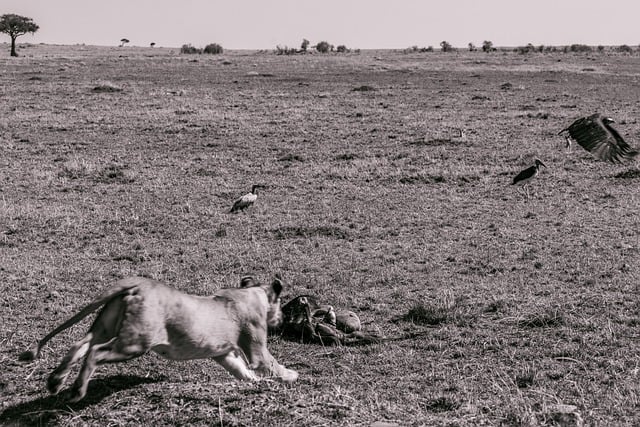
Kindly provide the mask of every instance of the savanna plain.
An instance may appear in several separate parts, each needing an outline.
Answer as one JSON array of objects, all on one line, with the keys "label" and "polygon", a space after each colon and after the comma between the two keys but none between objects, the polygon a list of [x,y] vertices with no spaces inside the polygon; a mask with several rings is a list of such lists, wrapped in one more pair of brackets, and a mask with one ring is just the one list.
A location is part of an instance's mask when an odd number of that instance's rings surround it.
[{"label": "savanna plain", "polygon": [[[10,58],[5,44],[0,57],[0,425],[370,425],[378,421],[403,425],[638,425],[640,421],[639,163],[615,165],[598,161],[577,145],[567,149],[558,132],[575,119],[597,111],[615,118],[620,133],[636,148],[640,147],[640,55],[613,52],[566,53],[362,51],[358,53],[279,56],[271,52],[230,51],[220,55],[182,55],[175,49],[35,45],[21,49],[19,58]],[[135,274],[156,278],[186,292],[205,295],[221,287],[236,286],[249,273],[266,283],[277,273],[285,280],[284,301],[301,294],[315,295],[334,306],[357,312],[366,329],[397,340],[357,347],[298,344],[273,335],[268,346],[278,360],[301,374],[296,384],[238,382],[213,361],[171,362],[154,355],[98,369],[84,400],[74,404],[46,393],[46,378],[70,345],[84,334],[90,319],[53,339],[34,363],[18,362],[18,355],[117,279]],[[513,177],[537,158],[547,165],[531,185],[529,201],[510,184]],[[227,213],[234,201],[254,184],[265,184],[254,206],[239,214]]]}]

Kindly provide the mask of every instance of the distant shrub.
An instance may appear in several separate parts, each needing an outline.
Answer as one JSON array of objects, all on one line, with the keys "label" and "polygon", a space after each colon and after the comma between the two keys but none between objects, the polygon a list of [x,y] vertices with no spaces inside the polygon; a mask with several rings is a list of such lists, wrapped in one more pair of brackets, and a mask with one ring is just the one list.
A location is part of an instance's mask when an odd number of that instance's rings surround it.
[{"label": "distant shrub", "polygon": [[420,51],[427,52],[433,52],[434,50],[433,46],[429,46],[425,48],[420,49],[422,50]]},{"label": "distant shrub", "polygon": [[485,40],[482,45],[482,50],[485,52],[489,52],[497,50],[493,47],[493,43],[491,41]]},{"label": "distant shrub", "polygon": [[286,46],[283,47],[278,45],[275,52],[278,55],[293,55],[299,52],[296,49],[292,47],[290,48]]},{"label": "distant shrub", "polygon": [[96,86],[92,89],[93,92],[98,93],[108,93],[121,92],[123,89],[110,82],[105,82],[101,84]]},{"label": "distant shrub", "polygon": [[520,54],[527,54],[533,52],[535,52],[536,48],[530,43],[529,43],[525,46],[520,46],[514,49],[514,51]]},{"label": "distant shrub", "polygon": [[180,53],[185,54],[198,54],[202,53],[202,50],[195,47],[190,44],[183,44],[181,48]]},{"label": "distant shrub", "polygon": [[603,45],[599,45],[597,46],[597,50],[599,53],[603,53],[605,51],[605,47]]},{"label": "distant shrub", "polygon": [[331,46],[328,42],[324,41],[320,41],[320,42],[316,44],[316,50],[321,53],[326,53],[330,51],[331,50]]},{"label": "distant shrub", "polygon": [[151,42],[150,45],[151,48],[155,47],[156,43],[155,42]]},{"label": "distant shrub", "polygon": [[619,52],[624,53],[632,53],[633,51],[633,49],[629,46],[625,44],[624,44],[615,49]]},{"label": "distant shrub", "polygon": [[593,49],[590,46],[582,44],[572,44],[569,50],[572,52],[592,52]]},{"label": "distant shrub", "polygon": [[474,52],[472,51],[477,51],[477,49],[475,45],[471,42],[470,43],[469,41],[468,46],[469,51]]},{"label": "distant shrub", "polygon": [[455,49],[450,43],[446,41],[442,41],[440,44],[442,52],[450,52],[455,51]]},{"label": "distant shrub", "polygon": [[301,44],[301,49],[303,52],[307,52],[307,49],[309,45],[309,40],[305,39],[304,38]]},{"label": "distant shrub", "polygon": [[205,46],[205,47],[203,52],[207,54],[222,54],[223,52],[223,47],[220,45],[216,43],[212,43]]},{"label": "distant shrub", "polygon": [[336,51],[339,53],[345,53],[349,52],[349,49],[344,45],[339,45],[336,47]]}]

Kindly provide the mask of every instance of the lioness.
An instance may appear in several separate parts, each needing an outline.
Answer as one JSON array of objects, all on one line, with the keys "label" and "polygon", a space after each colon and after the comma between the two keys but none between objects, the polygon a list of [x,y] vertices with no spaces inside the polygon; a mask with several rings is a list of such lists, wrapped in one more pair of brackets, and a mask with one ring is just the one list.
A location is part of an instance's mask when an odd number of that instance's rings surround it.
[{"label": "lioness", "polygon": [[85,360],[71,390],[70,401],[78,401],[85,397],[89,380],[97,365],[123,361],[138,357],[151,350],[168,359],[183,360],[211,357],[237,378],[243,380],[258,380],[259,376],[272,376],[287,383],[296,381],[298,373],[279,364],[266,348],[267,328],[277,327],[283,322],[279,298],[283,285],[278,277],[269,285],[259,285],[250,277],[243,277],[240,288],[219,290],[211,296],[204,297],[189,295],[154,280],[138,277],[121,279],[75,315],[40,340],[32,349],[21,354],[20,360],[32,360],[38,357],[41,349],[52,337],[75,324],[104,305],[86,335],[72,346],[58,367],[49,375],[47,387],[51,394],[58,394],[71,368],[86,354]]}]

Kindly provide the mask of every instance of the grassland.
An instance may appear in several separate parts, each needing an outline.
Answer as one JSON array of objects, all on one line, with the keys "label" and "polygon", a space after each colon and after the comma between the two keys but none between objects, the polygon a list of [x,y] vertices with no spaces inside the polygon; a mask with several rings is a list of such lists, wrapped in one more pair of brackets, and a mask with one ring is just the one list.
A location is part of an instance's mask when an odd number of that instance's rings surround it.
[{"label": "grassland", "polygon": [[[0,425],[368,425],[379,420],[405,425],[550,425],[561,422],[592,425],[637,425],[640,421],[639,178],[638,164],[611,165],[595,161],[579,147],[567,150],[557,132],[577,117],[597,111],[614,116],[621,132],[635,147],[640,147],[640,56],[615,54],[411,53],[384,51],[337,55],[278,56],[262,52],[225,52],[224,56],[182,55],[170,49],[39,46],[22,49],[19,59],[0,52],[0,361]],[[301,345],[274,337],[268,345],[278,360],[301,373],[297,385],[237,383],[213,361],[169,362],[153,355],[98,370],[85,401],[71,405],[46,393],[45,378],[85,324],[53,340],[36,363],[17,363],[17,355],[115,279],[130,275],[147,275],[197,295],[235,284],[247,273],[266,281],[279,272],[287,283],[284,300],[302,293],[317,294],[336,306],[357,311],[367,328],[391,337],[426,330],[424,337],[356,348]],[[512,177],[536,158],[546,162],[528,202],[509,185]],[[267,184],[254,207],[238,216],[226,213],[235,199],[255,183]]]}]

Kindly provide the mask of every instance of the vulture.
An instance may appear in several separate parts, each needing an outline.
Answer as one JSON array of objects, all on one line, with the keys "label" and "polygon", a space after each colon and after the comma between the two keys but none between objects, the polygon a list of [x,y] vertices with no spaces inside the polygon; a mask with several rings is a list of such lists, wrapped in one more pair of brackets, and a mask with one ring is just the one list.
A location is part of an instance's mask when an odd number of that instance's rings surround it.
[{"label": "vulture", "polygon": [[559,132],[559,135],[565,133],[565,137],[569,146],[571,138],[598,159],[615,163],[620,163],[625,160],[629,160],[638,155],[638,151],[634,150],[610,124],[615,122],[610,118],[597,113],[587,117],[579,118],[568,127]]},{"label": "vulture", "polygon": [[245,209],[253,205],[257,198],[257,188],[264,188],[264,186],[259,184],[252,185],[252,187],[250,192],[242,196],[235,201],[229,213],[234,213]]}]

